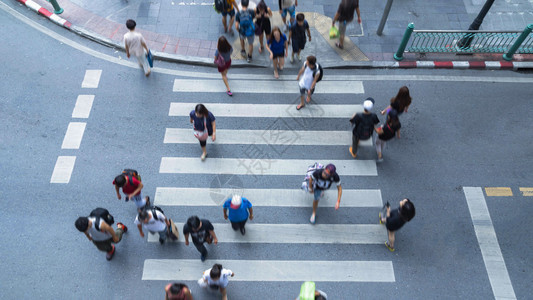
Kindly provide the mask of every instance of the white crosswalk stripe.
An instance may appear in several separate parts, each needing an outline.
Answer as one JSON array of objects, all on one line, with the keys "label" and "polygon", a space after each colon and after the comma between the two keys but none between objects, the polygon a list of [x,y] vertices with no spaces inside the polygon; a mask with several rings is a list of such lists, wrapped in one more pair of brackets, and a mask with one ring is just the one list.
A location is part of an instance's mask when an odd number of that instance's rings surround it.
[{"label": "white crosswalk stripe", "polygon": [[[160,168],[160,173],[210,174],[255,175],[253,176],[266,175],[300,175],[304,174],[308,167],[320,160],[278,159],[253,159],[213,158],[209,158],[203,161],[196,157],[162,157]],[[341,176],[377,176],[377,168],[374,160],[331,160],[327,162],[336,165],[337,173]]]},{"label": "white crosswalk stripe", "polygon": [[[299,95],[299,87],[296,80],[261,80],[259,85],[257,81],[243,80],[235,80],[231,82],[231,90],[235,93],[275,93]],[[190,92],[219,93],[225,90],[224,83],[219,79],[214,80],[208,79],[175,79],[173,87],[173,92]],[[321,81],[316,85],[315,94],[364,94],[364,89],[361,81]]]},{"label": "white crosswalk stripe", "polygon": [[[215,114],[215,117],[230,117],[253,118],[336,118],[334,119],[344,118],[349,119],[355,113],[364,111],[362,105],[358,104],[351,105],[345,104],[340,105],[332,104],[313,104],[307,105],[299,111],[295,109],[296,104],[237,104],[215,103],[205,103],[206,107]],[[190,113],[198,103],[180,103],[174,102],[170,104],[169,116],[173,116],[188,117]]]},{"label": "white crosswalk stripe", "polygon": [[[189,188],[157,187],[153,204],[160,206],[219,206],[234,193],[239,194],[248,199],[253,200],[253,207],[310,207],[313,197],[311,194],[306,193],[300,189],[244,189],[240,188],[232,189],[227,188],[223,189],[213,188]],[[383,204],[380,190],[357,190],[343,189],[341,207],[382,207]],[[337,199],[337,189],[331,189],[326,191],[324,196],[320,201],[320,207],[334,207]]]},{"label": "white crosswalk stripe", "polygon": [[[243,236],[239,231],[234,231],[229,222],[225,223],[219,223],[213,224],[219,243],[259,243],[314,244],[381,244],[387,239],[387,233],[385,227],[379,224],[317,224],[313,226],[309,224],[255,224],[250,220],[246,225],[246,235]],[[150,234],[148,238],[148,242],[158,242],[159,234]],[[175,223],[178,228],[183,228],[183,223]],[[180,235],[181,242],[184,238]]]},{"label": "white crosswalk stripe", "polygon": [[[226,144],[230,145],[235,144],[277,145],[302,145],[309,146],[313,145],[338,146],[347,146],[351,144],[352,136],[352,131],[302,131],[280,130],[237,130],[217,129],[216,133],[217,139],[214,144]],[[194,144],[198,144],[198,140],[194,137],[192,129],[172,128],[166,128],[164,139],[164,143]],[[360,142],[360,146],[372,146],[372,140],[368,139]],[[318,140],[316,137],[320,137]]]},{"label": "white crosswalk stripe", "polygon": [[391,261],[298,261],[276,260],[207,260],[203,263],[199,260],[171,259],[147,259],[144,264],[142,280],[188,281],[196,281],[201,275],[204,270],[210,268],[213,264],[218,263],[231,269],[235,274],[230,281],[268,281],[287,282],[291,281],[344,282],[395,282],[393,266]]}]

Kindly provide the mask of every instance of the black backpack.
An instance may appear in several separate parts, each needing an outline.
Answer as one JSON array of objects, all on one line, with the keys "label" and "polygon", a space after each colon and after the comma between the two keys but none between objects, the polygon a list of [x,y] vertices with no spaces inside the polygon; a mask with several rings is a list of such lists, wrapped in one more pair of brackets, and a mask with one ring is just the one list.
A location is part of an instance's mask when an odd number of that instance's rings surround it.
[{"label": "black backpack", "polygon": [[317,81],[317,83],[321,81],[323,76],[323,68],[317,63],[316,62],[316,66],[314,70],[313,71],[313,79],[317,71],[317,67],[320,72],[319,77]]},{"label": "black backpack", "polygon": [[158,211],[164,215],[165,215],[163,210],[158,206],[156,206],[154,205],[149,208],[151,212],[153,217],[155,220],[159,220],[157,216],[156,210],[157,211]]},{"label": "black backpack", "polygon": [[108,210],[103,208],[97,208],[92,211],[91,212],[89,216],[91,217],[95,217],[96,218],[95,223],[95,227],[99,232],[100,230],[100,219],[102,219],[110,226],[114,224],[114,217],[110,214]]},{"label": "black backpack", "polygon": [[216,11],[220,13],[226,10],[226,0],[214,0],[214,6]]},{"label": "black backpack", "polygon": [[128,179],[129,184],[133,184],[133,182],[132,180],[134,176],[139,182],[143,181],[141,179],[141,177],[137,171],[133,169],[124,169],[122,172]]}]

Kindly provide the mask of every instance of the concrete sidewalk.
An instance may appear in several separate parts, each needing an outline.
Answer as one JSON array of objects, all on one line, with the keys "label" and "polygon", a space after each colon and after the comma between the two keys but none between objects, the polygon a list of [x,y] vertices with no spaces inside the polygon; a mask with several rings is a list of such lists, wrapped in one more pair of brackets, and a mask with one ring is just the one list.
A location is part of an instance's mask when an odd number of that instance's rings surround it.
[{"label": "concrete sidewalk", "polygon": [[[213,9],[213,0],[57,0],[64,11],[60,16],[72,24],[70,29],[99,42],[123,49],[122,36],[126,33],[125,20],[130,18],[136,20],[138,29],[145,37],[150,48],[157,53],[159,58],[201,64],[212,63],[218,37],[224,34],[220,15]],[[416,29],[439,30],[465,30],[475,18],[485,1],[481,0],[395,0],[382,36],[377,36],[376,31],[382,15],[386,1],[360,1],[360,7],[364,36],[357,22],[352,24],[346,30],[351,39],[345,42],[345,49],[341,50],[334,46],[335,40],[330,40],[328,36],[331,20],[337,9],[340,0],[320,0],[308,1],[300,0],[297,7],[297,12],[304,12],[311,28],[312,41],[307,43],[301,57],[314,54],[324,66],[337,67],[369,64],[373,62],[393,63],[392,55],[396,51],[408,23],[413,22]],[[495,2],[479,30],[501,30],[522,31],[528,24],[533,23],[533,0],[506,0]],[[424,56],[412,54],[405,54],[406,61],[426,60],[443,61],[501,61],[501,54],[483,55],[428,54]],[[240,46],[238,36],[225,35],[234,47],[234,66],[249,65],[240,54]],[[255,38],[252,66],[269,66],[268,52],[258,53],[258,37]],[[266,0],[267,5],[273,10],[272,25],[282,26],[278,2],[273,0]],[[515,61],[533,61],[533,55],[515,55]],[[51,4],[45,0],[32,0],[45,8],[53,12]],[[301,64],[297,61],[293,64],[287,61],[286,68],[298,68]],[[256,6],[250,1],[250,7]]]}]

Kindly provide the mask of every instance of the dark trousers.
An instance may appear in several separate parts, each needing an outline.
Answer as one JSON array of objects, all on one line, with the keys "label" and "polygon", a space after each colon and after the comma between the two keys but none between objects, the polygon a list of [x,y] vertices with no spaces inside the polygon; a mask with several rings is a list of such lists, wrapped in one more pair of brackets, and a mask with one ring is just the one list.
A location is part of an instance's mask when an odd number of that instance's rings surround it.
[{"label": "dark trousers", "polygon": [[232,228],[232,229],[236,231],[236,230],[240,230],[240,229],[244,228],[247,221],[248,220],[243,220],[245,221],[238,222],[234,222],[230,221]]},{"label": "dark trousers", "polygon": [[[113,242],[112,238],[104,241],[93,241],[94,245],[101,251],[110,252],[112,249],[112,245],[111,243]],[[123,233],[123,230],[119,228],[118,227],[115,231],[115,233],[117,236],[119,240],[117,243],[121,241]]]},{"label": "dark trousers", "polygon": [[353,154],[357,154],[358,147],[359,141],[359,137],[357,135],[353,134],[352,137],[352,152]]},{"label": "dark trousers", "polygon": [[201,243],[193,241],[194,246],[195,246],[200,253],[205,256],[207,255],[207,249],[205,247],[203,242]]}]

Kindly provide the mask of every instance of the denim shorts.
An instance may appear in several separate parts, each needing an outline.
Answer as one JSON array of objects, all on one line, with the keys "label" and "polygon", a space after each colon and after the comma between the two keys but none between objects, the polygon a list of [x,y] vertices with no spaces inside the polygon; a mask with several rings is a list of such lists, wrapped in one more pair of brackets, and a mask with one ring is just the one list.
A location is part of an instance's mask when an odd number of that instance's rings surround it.
[{"label": "denim shorts", "polygon": [[285,8],[283,9],[281,14],[282,18],[285,18],[289,12],[291,18],[294,19],[295,17],[295,5],[292,6],[288,8]]},{"label": "denim shorts", "polygon": [[235,15],[235,10],[233,9],[230,11],[222,11],[221,13],[223,17],[227,16],[229,13],[230,17],[234,17]]}]

